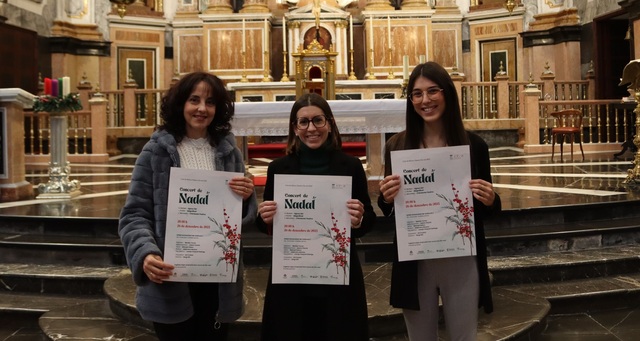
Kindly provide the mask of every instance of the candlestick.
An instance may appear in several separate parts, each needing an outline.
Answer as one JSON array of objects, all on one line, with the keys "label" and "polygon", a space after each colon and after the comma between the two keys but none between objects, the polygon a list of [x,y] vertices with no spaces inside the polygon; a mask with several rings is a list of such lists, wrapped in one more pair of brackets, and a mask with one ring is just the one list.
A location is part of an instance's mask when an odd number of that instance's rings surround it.
[{"label": "candlestick", "polygon": [[391,17],[387,16],[387,24],[388,42],[388,49],[391,49],[391,29],[390,18]]},{"label": "candlestick", "polygon": [[374,17],[370,16],[369,35],[370,40],[369,45],[370,45],[369,48],[372,52],[373,50],[373,42],[374,44],[373,35],[373,18]]},{"label": "candlestick", "polygon": [[403,58],[403,79],[408,79],[409,75],[409,68],[408,61],[409,57],[408,55],[404,55]]},{"label": "candlestick", "polygon": [[395,79],[395,76],[393,71],[391,58],[393,50],[391,49],[393,48],[389,48],[388,51],[388,64],[389,70],[387,79]]},{"label": "candlestick", "polygon": [[268,28],[267,24],[267,20],[265,17],[264,22],[263,35],[262,37],[263,41],[262,46],[263,44],[263,51],[267,52],[268,51],[267,44],[267,32]]},{"label": "candlestick", "polygon": [[243,17],[242,22],[242,47],[241,52],[244,53],[246,52],[245,45],[246,47],[245,29],[245,20]]},{"label": "candlestick", "polygon": [[287,47],[286,32],[286,19],[283,15],[283,24],[282,35],[283,47],[283,51],[287,52]]},{"label": "candlestick", "polygon": [[287,59],[288,55],[286,50],[284,51],[283,52],[283,75],[280,81],[283,82],[288,82],[290,81],[288,77],[287,70]]},{"label": "candlestick", "polygon": [[242,54],[242,58],[243,70],[241,78],[241,82],[248,82],[246,71],[246,51],[242,51],[241,54]]},{"label": "candlestick", "polygon": [[373,72],[373,65],[374,57],[373,50],[371,47],[370,52],[370,61],[368,67],[368,75],[367,79],[371,80],[375,80],[376,78]]},{"label": "candlestick", "polygon": [[349,20],[350,18],[350,47],[353,51],[354,48],[353,39],[353,19],[351,15],[350,14]]},{"label": "candlestick", "polygon": [[355,76],[354,67],[354,60],[353,55],[354,53],[353,46],[350,50],[350,74],[348,78],[350,80],[357,80],[357,77]]}]

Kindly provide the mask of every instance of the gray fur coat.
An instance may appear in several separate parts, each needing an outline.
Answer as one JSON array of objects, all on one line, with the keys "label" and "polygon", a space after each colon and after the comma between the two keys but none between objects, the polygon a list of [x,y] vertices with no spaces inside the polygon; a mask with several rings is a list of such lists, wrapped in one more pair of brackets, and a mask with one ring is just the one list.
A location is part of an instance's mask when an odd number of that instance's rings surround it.
[{"label": "gray fur coat", "polygon": [[[136,305],[142,317],[146,320],[163,323],[177,323],[183,321],[194,315],[187,283],[173,282],[166,282],[159,284],[150,281],[143,272],[143,259],[150,254],[163,255],[165,237],[170,167],[180,167],[180,159],[176,148],[177,144],[175,138],[164,130],[153,132],[150,140],[146,143],[135,164],[128,195],[120,216],[119,227],[119,234],[123,244],[127,261],[132,273],[134,282],[137,286]],[[219,308],[217,318],[218,322],[232,322],[242,315],[244,305],[242,292],[243,284],[242,271],[242,262],[240,257],[237,283],[220,283],[219,288]],[[216,142],[215,169],[221,171],[240,172],[244,173],[245,169],[243,159],[231,133]],[[251,197],[243,202],[243,211],[242,230],[254,223],[257,207],[255,192]]]}]

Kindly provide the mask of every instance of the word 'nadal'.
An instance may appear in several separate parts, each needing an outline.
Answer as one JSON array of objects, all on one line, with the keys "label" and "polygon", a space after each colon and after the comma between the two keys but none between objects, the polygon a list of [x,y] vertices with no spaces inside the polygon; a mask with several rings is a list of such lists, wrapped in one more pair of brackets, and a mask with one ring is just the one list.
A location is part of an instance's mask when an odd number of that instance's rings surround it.
[{"label": "word 'nadal'", "polygon": [[435,181],[435,170],[431,170],[430,174],[426,173],[410,174],[404,174],[403,178],[404,184],[412,184],[427,183],[431,183]]},{"label": "word 'nadal'", "polygon": [[180,193],[179,196],[179,203],[196,204],[208,205],[209,192],[208,191],[206,195],[196,194],[198,195],[190,195],[186,193]]}]

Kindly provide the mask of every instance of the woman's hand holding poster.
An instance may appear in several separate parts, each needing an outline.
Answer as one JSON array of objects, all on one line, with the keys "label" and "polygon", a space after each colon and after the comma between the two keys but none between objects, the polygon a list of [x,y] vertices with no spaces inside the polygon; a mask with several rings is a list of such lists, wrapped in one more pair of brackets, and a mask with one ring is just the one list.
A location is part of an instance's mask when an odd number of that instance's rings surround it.
[{"label": "woman's hand holding poster", "polygon": [[399,261],[466,256],[476,255],[474,214],[473,213],[473,199],[469,184],[471,179],[469,146],[455,146],[452,147],[391,151],[392,173],[400,175],[401,185],[400,191],[394,201]]}]

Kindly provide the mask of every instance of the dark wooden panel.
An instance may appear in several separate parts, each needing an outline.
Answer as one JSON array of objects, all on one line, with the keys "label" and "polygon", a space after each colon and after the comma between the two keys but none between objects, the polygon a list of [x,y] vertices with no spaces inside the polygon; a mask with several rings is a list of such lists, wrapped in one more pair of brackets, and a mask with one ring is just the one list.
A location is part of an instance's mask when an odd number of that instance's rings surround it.
[{"label": "dark wooden panel", "polygon": [[33,31],[2,23],[0,26],[0,53],[0,88],[20,88],[36,95],[38,78],[37,69],[37,33]]}]

